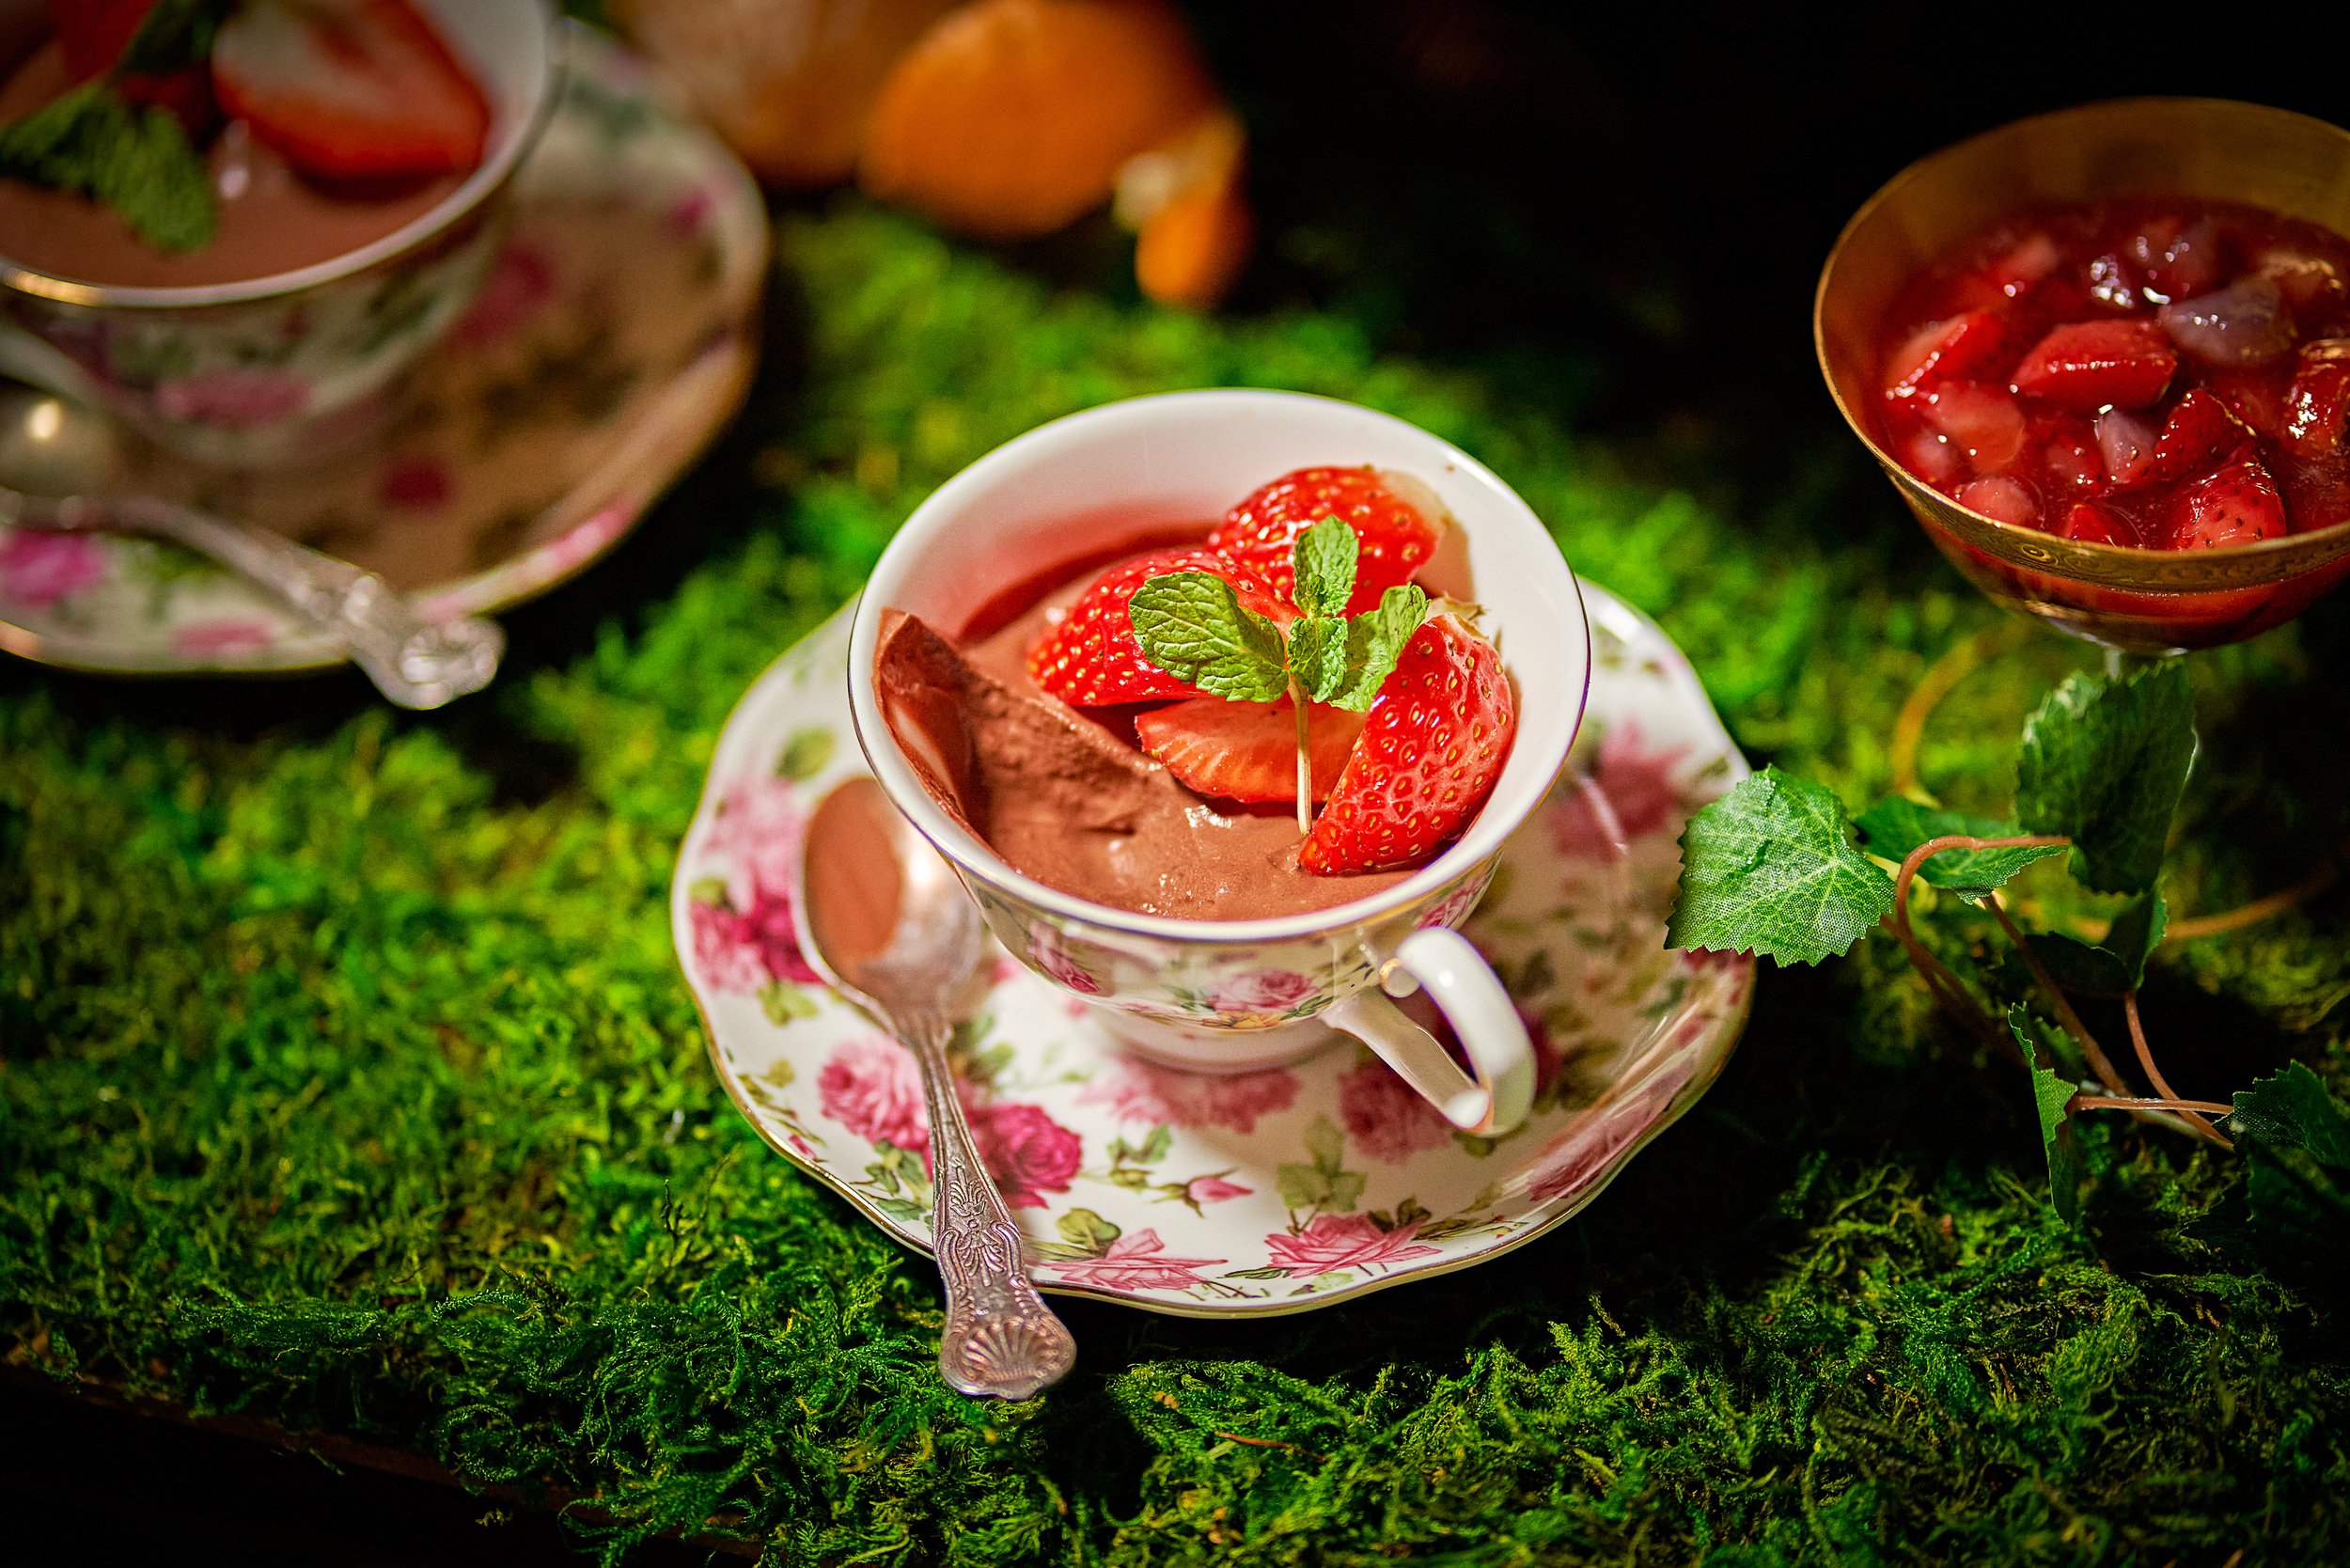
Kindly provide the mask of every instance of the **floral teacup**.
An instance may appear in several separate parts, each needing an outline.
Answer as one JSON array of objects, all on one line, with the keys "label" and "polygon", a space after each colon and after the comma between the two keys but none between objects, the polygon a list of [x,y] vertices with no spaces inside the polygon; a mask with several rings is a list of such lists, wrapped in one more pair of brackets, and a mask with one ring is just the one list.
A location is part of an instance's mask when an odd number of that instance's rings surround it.
[{"label": "floral teacup", "polygon": [[511,178],[555,102],[557,36],[549,0],[420,0],[483,86],[493,110],[490,137],[481,165],[448,196],[405,226],[345,255],[297,270],[217,285],[119,288],[55,275],[0,258],[0,371],[110,410],[157,443],[201,462],[244,468],[303,460],[365,431],[385,407],[395,379],[457,321],[487,275],[502,238]]},{"label": "floral teacup", "polygon": [[[849,665],[851,704],[863,753],[889,797],[956,868],[997,938],[1029,968],[1096,1008],[1102,1020],[1137,1053],[1198,1072],[1249,1073],[1292,1060],[1331,1043],[1333,1027],[1364,1042],[1456,1125],[1488,1135],[1508,1131],[1527,1114],[1534,1064],[1524,1028],[1499,980],[1457,930],[1487,886],[1502,844],[1543,798],[1564,763],[1583,713],[1590,662],[1589,629],[1577,584],[1538,518],[1497,477],[1452,446],[1393,417],[1331,400],[1269,391],[1215,390],[1147,397],[1095,409],[1043,426],[989,454],[942,487],[916,511],[879,561],[854,614]],[[1478,598],[1518,691],[1519,727],[1511,755],[1487,804],[1461,839],[1431,864],[1375,896],[1312,914],[1242,921],[1186,920],[1138,915],[1060,892],[1014,870],[932,799],[884,718],[873,672],[883,612],[901,608],[950,632],[998,593],[1035,576],[1040,563],[1074,560],[1170,525],[1208,523],[1269,478],[1305,465],[1360,463],[1408,472],[1430,484],[1463,526]],[[1470,1072],[1387,999],[1424,985],[1460,1036]]]}]

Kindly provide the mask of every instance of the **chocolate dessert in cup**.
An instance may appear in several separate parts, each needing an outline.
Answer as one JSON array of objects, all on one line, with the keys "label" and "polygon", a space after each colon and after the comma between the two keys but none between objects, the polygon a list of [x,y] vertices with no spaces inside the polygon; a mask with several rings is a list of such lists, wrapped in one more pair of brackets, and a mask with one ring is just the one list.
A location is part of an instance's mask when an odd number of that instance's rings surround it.
[{"label": "chocolate dessert in cup", "polygon": [[[1532,1094],[1532,1058],[1523,1027],[1498,980],[1456,930],[1484,891],[1502,844],[1540,802],[1563,766],[1583,712],[1590,661],[1589,630],[1576,584],[1541,522],[1496,477],[1455,447],[1392,417],[1334,400],[1271,391],[1203,391],[1138,399],[1076,415],[1027,433],[964,470],[920,507],[882,557],[854,616],[849,661],[850,701],[861,748],[889,798],[954,866],[998,939],[1029,969],[1085,1004],[1131,1049],[1167,1064],[1210,1073],[1249,1073],[1303,1057],[1347,1034],[1364,1042],[1456,1125],[1492,1135],[1517,1125]],[[1087,821],[1086,782],[1042,761],[1023,842],[1009,858],[972,825],[984,818],[946,781],[969,775],[954,754],[975,744],[974,695],[992,688],[968,674],[1009,598],[1017,612],[1051,587],[1145,547],[1203,538],[1227,510],[1275,477],[1315,466],[1375,470],[1423,485],[1453,525],[1445,561],[1428,563],[1452,598],[1475,595],[1480,628],[1498,650],[1514,699],[1515,734],[1480,808],[1430,860],[1402,870],[1308,879],[1286,868],[1287,890],[1234,882],[1231,894],[1248,917],[1150,913],[1054,885],[1103,852],[1041,863],[1039,810],[1074,802],[1066,833],[1182,855],[1182,840],[1133,834],[1125,821]],[[1468,1072],[1387,998],[1423,987],[1448,1018],[1468,1060]],[[1298,838],[1286,804],[1263,817],[1202,804],[1196,818]],[[1219,1005],[1219,998],[1257,996],[1279,973],[1286,1005],[1277,1013]],[[927,652],[908,662],[910,626]]]},{"label": "chocolate dessert in cup", "polygon": [[[142,434],[194,460],[236,468],[306,463],[366,431],[389,406],[395,382],[460,317],[485,277],[502,239],[510,180],[555,102],[554,8],[544,0],[406,0],[387,13],[358,0],[318,12],[388,15],[459,78],[481,119],[458,166],[414,176],[370,175],[366,158],[344,159],[331,138],[284,153],[247,118],[262,87],[288,95],[290,116],[331,104],[343,85],[321,81],[302,40],[278,24],[301,11],[269,0],[238,15],[245,53],[284,76],[237,95],[202,86],[189,142],[211,191],[213,218],[169,233],[150,212],[125,213],[56,181],[0,178],[0,369],[60,395],[107,408]],[[132,117],[162,115],[175,94],[122,69],[72,68],[73,36],[40,25],[41,7],[12,0],[0,22],[0,48],[13,46],[0,91],[0,121],[14,124],[92,86],[118,93]],[[102,9],[58,12],[77,25]],[[348,169],[331,180],[302,165]],[[212,78],[229,83],[216,55]]]},{"label": "chocolate dessert in cup", "polygon": [[[2296,347],[2311,372],[2330,377],[2339,301],[2299,301],[2286,274],[2281,319],[2266,257],[2226,257],[2211,277],[2171,288],[2125,245],[2074,281],[2060,268],[2050,280],[2099,296],[2061,319],[2135,320],[2177,371],[2142,400],[2048,397],[2048,357],[2025,341],[1998,348],[1978,374],[1995,414],[2012,392],[2035,418],[2054,408],[2088,432],[2070,480],[2043,481],[2036,499],[1999,455],[1980,475],[1956,466],[1941,481],[1895,444],[1885,409],[1904,353],[1902,307],[1934,269],[2003,231],[2029,236],[2041,213],[2062,241],[2104,213],[2207,213],[2248,233],[2320,230],[2318,250],[2350,233],[2350,132],[2303,116],[2250,104],[2201,99],[2140,99],[2088,105],[2012,123],[1926,157],[1897,175],[1854,215],[1829,255],[1815,295],[1814,341],[1831,396],[1939,550],[1994,602],[2115,650],[2157,655],[2237,641],[2291,620],[2350,573],[2350,526],[2335,501],[2350,493],[2337,405],[2327,407],[2328,431],[2283,427],[2232,386],[2248,372],[2226,339],[2240,322],[2192,306],[2244,284],[2266,293],[2234,299],[2286,323],[2262,374],[2285,385]],[[2226,436],[2213,462],[2235,464],[2229,474],[2165,474],[2157,398],[2180,424],[2192,399]],[[2149,491],[2183,521],[2152,539],[2100,520],[2098,509],[2115,501],[2141,503]],[[2022,302],[2059,251],[2044,248],[1999,290]],[[2298,255],[2295,266],[2321,266],[2326,290],[2342,282],[2333,265]],[[2250,482],[2224,497],[2216,488],[2242,473]],[[2242,494],[2264,513],[2247,527]],[[2111,294],[2097,267],[2118,267]]]}]

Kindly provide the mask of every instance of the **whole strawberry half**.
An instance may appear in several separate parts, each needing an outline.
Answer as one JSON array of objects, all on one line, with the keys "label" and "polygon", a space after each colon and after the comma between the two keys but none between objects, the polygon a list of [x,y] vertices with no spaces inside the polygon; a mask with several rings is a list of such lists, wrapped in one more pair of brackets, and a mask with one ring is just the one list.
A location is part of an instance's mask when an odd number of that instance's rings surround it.
[{"label": "whole strawberry half", "polygon": [[[1286,698],[1272,703],[1231,701],[1212,696],[1197,698],[1137,715],[1135,726],[1142,747],[1186,787],[1202,795],[1247,803],[1293,802],[1296,794],[1296,731],[1293,704]],[[1328,799],[1367,722],[1364,717],[1329,705],[1314,704],[1309,711],[1308,746],[1314,799]]]},{"label": "whole strawberry half", "polygon": [[2012,383],[2016,392],[2052,406],[2092,415],[2107,405],[2140,409],[2159,399],[2176,368],[2176,352],[2159,325],[2148,319],[2091,321],[2055,327],[2029,351],[2013,373]]},{"label": "whole strawberry half", "polygon": [[226,113],[247,120],[256,135],[306,175],[337,180],[419,178],[469,170],[479,163],[488,135],[491,112],[481,90],[433,29],[406,0],[251,0],[222,24],[213,46],[212,67],[215,93]]},{"label": "whole strawberry half", "polygon": [[1434,554],[1450,521],[1440,502],[1420,481],[1367,466],[1351,468],[1318,466],[1297,470],[1265,484],[1233,508],[1210,534],[1205,544],[1258,576],[1285,604],[1291,599],[1294,576],[1293,553],[1297,536],[1333,514],[1352,525],[1358,541],[1357,572],[1346,613],[1358,615],[1377,605],[1385,589],[1409,582]]},{"label": "whole strawberry half", "polygon": [[1136,591],[1153,575],[1201,571],[1232,584],[1243,605],[1271,617],[1281,613],[1261,586],[1223,557],[1195,545],[1153,551],[1116,566],[1099,577],[1027,652],[1027,666],[1034,681],[1048,693],[1080,708],[1198,697],[1199,689],[1149,662],[1134,633],[1130,604]]},{"label": "whole strawberry half", "polygon": [[1420,864],[1466,825],[1489,795],[1509,755],[1516,724],[1514,698],[1496,649],[1449,616],[1436,616],[1416,632],[1367,713],[1362,735],[1301,850],[1301,866],[1321,874],[1396,869]]},{"label": "whole strawberry half", "polygon": [[2255,458],[2231,463],[2180,490],[2170,505],[2170,549],[2204,549],[2248,543],[2284,535],[2289,530],[2285,510],[2273,478]]}]

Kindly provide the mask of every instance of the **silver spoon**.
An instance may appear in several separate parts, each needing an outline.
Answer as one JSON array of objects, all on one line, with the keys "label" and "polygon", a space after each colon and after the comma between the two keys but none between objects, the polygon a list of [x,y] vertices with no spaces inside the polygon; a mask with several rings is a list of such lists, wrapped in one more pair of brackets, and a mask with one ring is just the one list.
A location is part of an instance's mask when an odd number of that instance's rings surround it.
[{"label": "silver spoon", "polygon": [[118,478],[122,463],[118,443],[106,416],[65,399],[14,384],[0,384],[0,525],[40,531],[130,533],[167,539],[221,564],[274,597],[312,627],[335,640],[392,703],[410,709],[434,709],[490,683],[504,650],[504,634],[494,623],[473,616],[434,622],[418,616],[400,594],[376,574],[270,532],[155,498],[99,494]]},{"label": "silver spoon", "polygon": [[979,1160],[953,1085],[947,1051],[953,1027],[976,1005],[983,951],[978,911],[946,862],[912,827],[870,776],[843,781],[820,803],[807,826],[794,915],[806,955],[837,989],[898,1037],[919,1064],[930,1128],[933,1244],[948,1303],[939,1363],[947,1383],[967,1395],[1026,1400],[1064,1376],[1074,1361],[1075,1341],[1026,1278],[1019,1230]]}]

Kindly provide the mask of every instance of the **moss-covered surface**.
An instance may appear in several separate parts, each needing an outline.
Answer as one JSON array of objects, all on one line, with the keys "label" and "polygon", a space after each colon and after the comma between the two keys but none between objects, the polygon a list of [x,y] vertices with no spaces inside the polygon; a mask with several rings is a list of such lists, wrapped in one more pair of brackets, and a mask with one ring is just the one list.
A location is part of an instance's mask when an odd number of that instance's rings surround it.
[{"label": "moss-covered surface", "polygon": [[[1219,1326],[1072,1305],[1083,1357],[1071,1382],[1026,1407],[966,1403],[935,1378],[936,1278],[762,1147],[716,1087],[667,936],[664,889],[714,736],[745,682],[845,595],[910,506],[960,464],[1041,419],[1131,392],[1227,382],[1306,388],[1385,407],[1463,443],[1524,492],[1581,570],[1655,614],[1688,651],[1745,745],[1862,800],[1887,785],[1891,717],[1931,659],[1995,617],[1928,554],[1841,439],[1782,463],[1767,496],[1668,489],[1642,475],[1709,471],[1702,436],[1671,447],[1577,435],[1572,373],[1534,379],[1381,358],[1343,321],[1304,315],[1209,323],[1068,292],[854,205],[786,221],[788,389],[607,567],[515,619],[511,677],[447,714],[394,715],[352,682],[155,689],[0,670],[0,1297],[8,1363],[408,1448],[476,1479],[593,1495],[609,1512],[608,1544],[722,1515],[784,1562],[1966,1560],[2291,1562],[2350,1560],[2350,1376],[2340,1300],[2313,1271],[2249,1249],[2231,1159],[2124,1122],[2094,1129],[2085,1231],[2053,1220],[2024,1083],[1939,1024],[1887,942],[1815,971],[1766,974],[1750,1036],[1716,1091],[1573,1226],[1494,1264],[1300,1318]],[[2198,668],[2207,743],[2172,898],[2209,910],[2296,879],[2344,833],[2344,782],[2313,737],[2344,732],[2345,621],[2329,614]],[[2248,933],[2164,949],[2149,1009],[2182,1092],[2221,1096],[2291,1056],[2344,1083],[2345,900],[2339,891]],[[2043,635],[1969,677],[1928,730],[1923,778],[1957,805],[1999,807],[2016,719],[2082,651]]]}]

